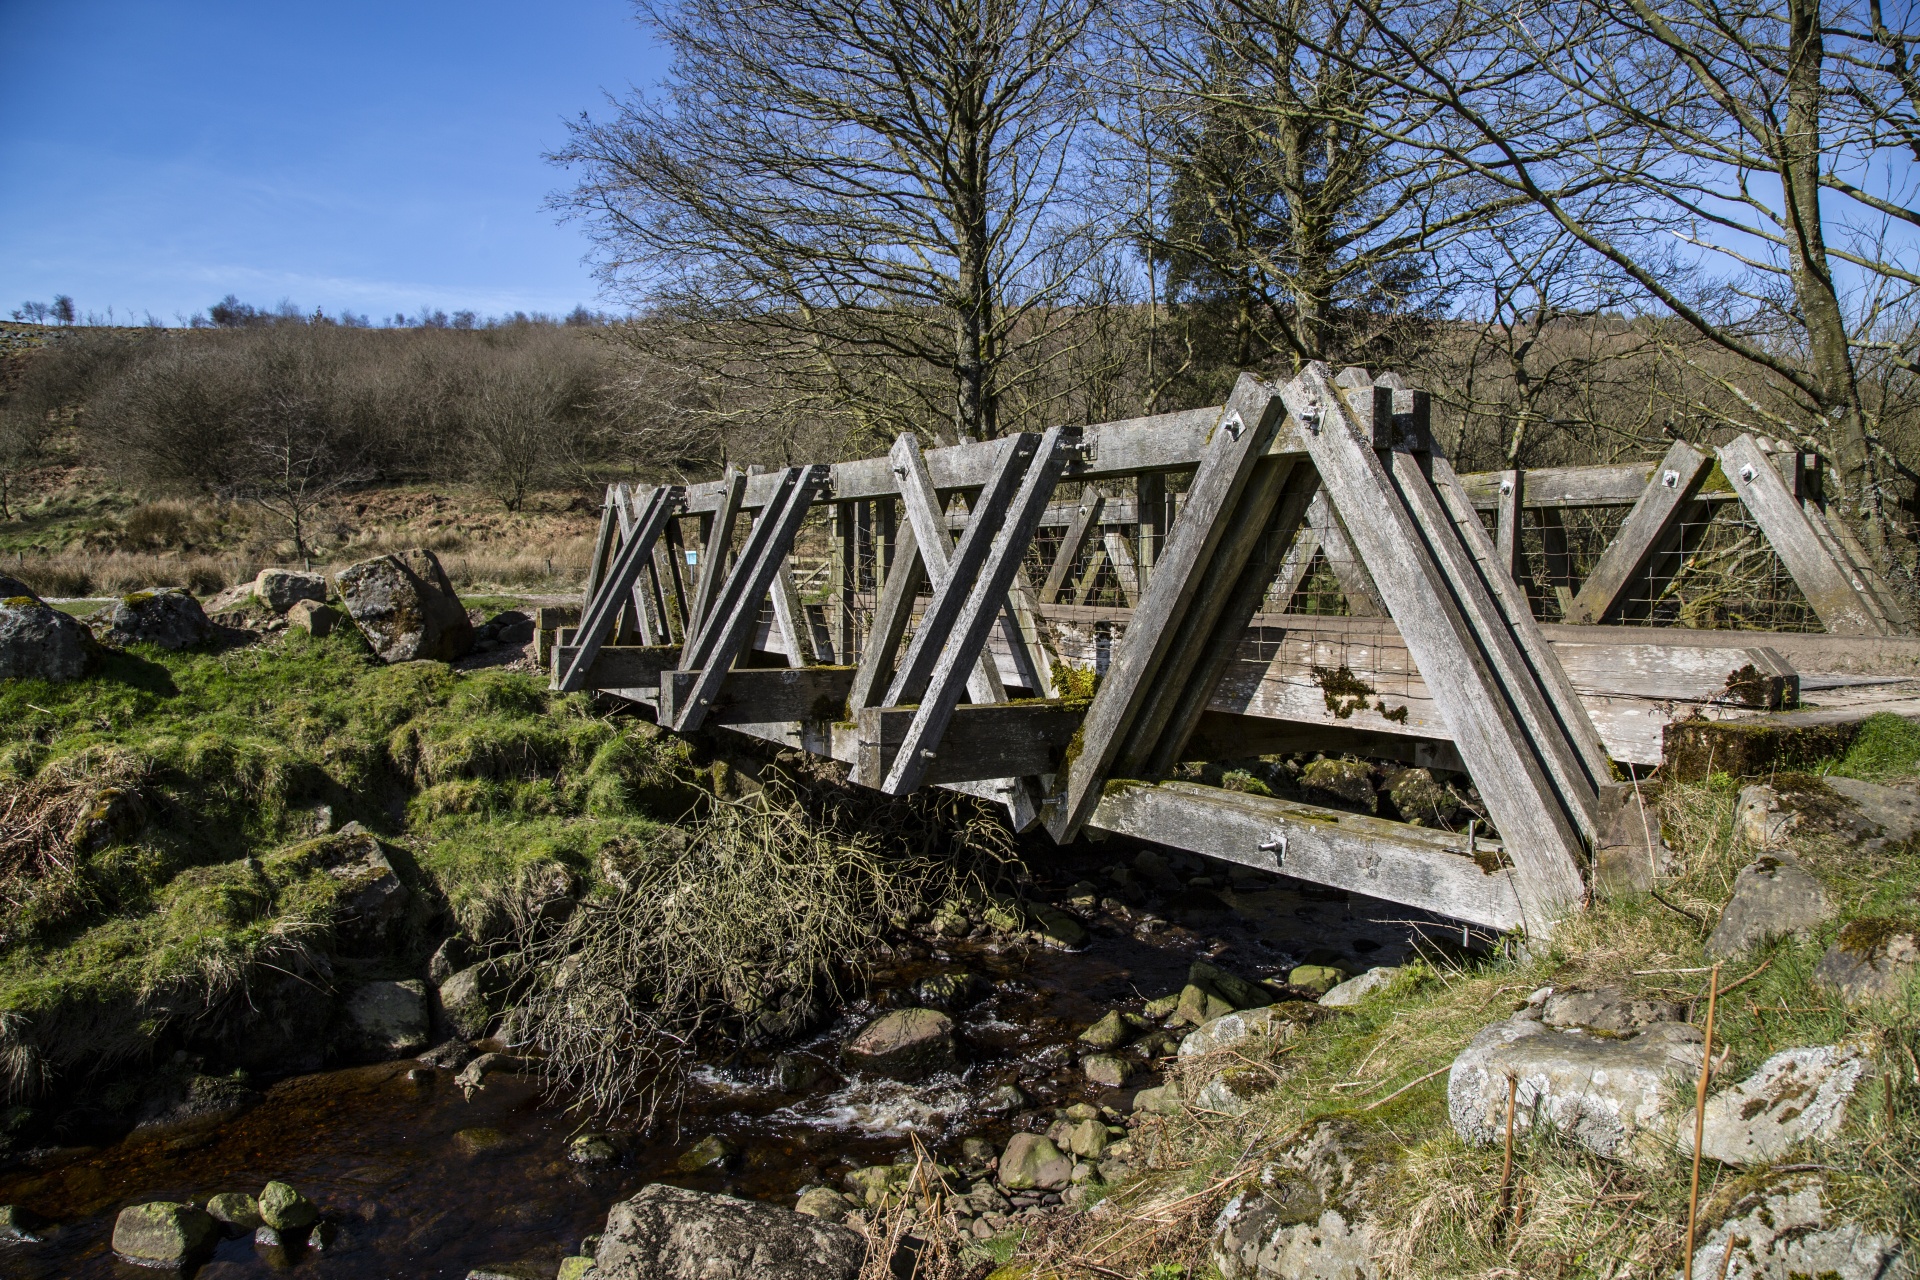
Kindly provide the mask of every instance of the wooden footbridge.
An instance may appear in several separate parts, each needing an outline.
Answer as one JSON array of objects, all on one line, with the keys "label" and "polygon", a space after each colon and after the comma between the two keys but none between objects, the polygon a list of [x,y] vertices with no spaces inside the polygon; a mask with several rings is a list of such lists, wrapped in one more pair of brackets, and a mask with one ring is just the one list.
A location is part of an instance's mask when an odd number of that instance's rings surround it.
[{"label": "wooden footbridge", "polygon": [[[1396,378],[1315,365],[1281,386],[1243,375],[1225,406],[927,450],[903,435],[887,457],[746,473],[699,485],[609,490],[581,619],[551,649],[554,688],[608,690],[682,733],[717,727],[846,762],[856,783],[896,794],[939,785],[1003,804],[1016,828],[1043,827],[1058,842],[1111,831],[1401,903],[1490,929],[1544,932],[1583,900],[1596,874],[1640,875],[1658,833],[1625,766],[1658,765],[1664,726],[1686,716],[1793,716],[1801,694],[1817,686],[1849,715],[1868,705],[1920,712],[1920,652],[1905,610],[1843,526],[1822,511],[1814,459],[1744,435],[1712,452],[1677,442],[1659,463],[1458,476],[1430,440],[1428,395]],[[1468,774],[1485,813],[1455,832],[1198,783],[1193,764],[1306,750],[1393,760]]]}]

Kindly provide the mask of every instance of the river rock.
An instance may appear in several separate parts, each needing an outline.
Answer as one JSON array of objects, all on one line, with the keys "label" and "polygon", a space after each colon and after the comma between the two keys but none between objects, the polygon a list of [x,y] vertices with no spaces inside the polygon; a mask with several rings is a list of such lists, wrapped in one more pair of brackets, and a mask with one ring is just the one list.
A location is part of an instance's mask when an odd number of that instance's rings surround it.
[{"label": "river rock", "polygon": [[1839,1132],[1849,1100],[1868,1071],[1869,1059],[1865,1046],[1858,1042],[1788,1049],[1767,1059],[1749,1078],[1711,1096],[1705,1105],[1701,1151],[1705,1155],[1730,1165],[1742,1166],[1776,1161],[1801,1141],[1833,1139]]},{"label": "river rock", "polygon": [[1752,784],[1741,788],[1736,802],[1734,826],[1736,838],[1761,849],[1770,849],[1784,843],[1799,819],[1799,814],[1783,805],[1780,794],[1774,787],[1763,784]]},{"label": "river rock", "polygon": [[769,1204],[652,1183],[611,1209],[595,1255],[595,1280],[718,1280],[722,1277],[754,1277],[758,1280],[855,1280],[865,1260],[866,1242],[861,1234],[843,1226]]},{"label": "river rock", "polygon": [[1033,904],[1027,909],[1032,931],[1043,944],[1057,949],[1076,950],[1088,944],[1089,935],[1083,924],[1073,916],[1057,908],[1042,904]]},{"label": "river rock", "polygon": [[1366,997],[1389,986],[1400,971],[1399,967],[1377,966],[1357,976],[1335,985],[1319,998],[1318,1004],[1328,1007],[1348,1007],[1358,1004]]},{"label": "river rock", "polygon": [[594,1280],[598,1273],[595,1267],[595,1260],[589,1255],[575,1255],[561,1258],[554,1280]]},{"label": "river rock", "polygon": [[723,1171],[733,1163],[739,1154],[738,1146],[722,1135],[712,1134],[701,1139],[679,1157],[676,1162],[676,1168],[683,1173],[697,1173],[709,1171]]},{"label": "river rock", "polygon": [[1801,866],[1797,858],[1783,850],[1761,855],[1737,874],[1733,893],[1705,945],[1706,954],[1715,959],[1730,959],[1771,937],[1802,932],[1819,925],[1834,914],[1823,885]]},{"label": "river rock", "polygon": [[327,597],[327,582],[322,574],[277,568],[268,568],[260,571],[253,582],[250,592],[276,613],[285,614],[299,601],[310,601],[324,603]]},{"label": "river rock", "polygon": [[1132,1029],[1125,1021],[1120,1011],[1112,1009],[1079,1036],[1079,1041],[1096,1048],[1106,1050],[1118,1048],[1125,1044],[1132,1037]]},{"label": "river rock", "polygon": [[781,1092],[798,1092],[809,1088],[825,1074],[822,1064],[808,1054],[782,1053],[773,1059],[771,1075],[774,1087]]},{"label": "river rock", "polygon": [[[47,1224],[40,1216],[18,1205],[0,1205],[0,1245],[34,1244],[43,1242]],[[0,591],[6,590],[6,582],[0,580]]]},{"label": "river rock", "polygon": [[1850,833],[1864,850],[1868,851],[1907,840],[1920,831],[1920,795],[1902,788],[1890,787],[1835,775],[1822,778],[1824,785],[1848,803],[1856,818]]},{"label": "river rock", "polygon": [[349,956],[371,956],[386,953],[404,926],[413,896],[396,871],[377,838],[353,821],[337,832],[305,842],[291,851],[302,870],[320,870],[339,883],[335,898],[334,940],[337,951]]},{"label": "river rock", "polygon": [[1122,1058],[1106,1054],[1089,1055],[1080,1061],[1080,1069],[1089,1082],[1108,1088],[1121,1088],[1134,1072],[1133,1064]]},{"label": "river rock", "polygon": [[426,985],[418,979],[400,981],[375,981],[358,988],[346,1001],[346,1013],[361,1043],[374,1050],[393,1056],[416,1053],[428,1044],[429,1018]]},{"label": "river rock", "polygon": [[1051,1139],[1039,1134],[1021,1133],[1011,1139],[1001,1156],[997,1175],[1000,1185],[1012,1191],[1061,1190],[1070,1184],[1073,1161],[1060,1151]]},{"label": "river rock", "polygon": [[1216,1073],[1193,1096],[1192,1107],[1197,1110],[1232,1116],[1242,1115],[1249,1111],[1257,1095],[1274,1087],[1275,1079],[1269,1072],[1254,1067],[1236,1067]]},{"label": "river rock", "polygon": [[190,1205],[158,1201],[122,1209],[117,1216],[112,1237],[112,1249],[122,1260],[136,1265],[157,1268],[183,1268],[212,1245],[218,1229],[215,1220],[204,1211]]},{"label": "river rock", "polygon": [[799,1194],[794,1209],[796,1213],[815,1217],[830,1222],[841,1222],[854,1207],[854,1203],[846,1194],[824,1187],[810,1187]]},{"label": "river rock", "polygon": [[461,937],[454,935],[444,939],[428,962],[428,977],[437,986],[443,984],[456,973],[471,966],[476,958],[470,945]]},{"label": "river rock", "polygon": [[1020,1111],[1030,1105],[1030,1101],[1025,1093],[1014,1084],[1003,1084],[990,1091],[980,1105],[982,1110],[995,1114],[1005,1114]]},{"label": "river rock", "polygon": [[910,1082],[940,1071],[957,1069],[957,1052],[950,1017],[934,1009],[912,1008],[887,1012],[869,1023],[841,1048],[842,1059],[848,1067]]},{"label": "river rock", "polygon": [[235,1235],[250,1234],[264,1223],[258,1201],[253,1195],[230,1192],[214,1195],[206,1202],[206,1211],[214,1220]]},{"label": "river rock", "polygon": [[1326,994],[1346,981],[1349,975],[1342,969],[1332,965],[1314,964],[1304,964],[1292,968],[1287,975],[1287,985],[1312,993],[1317,998]]},{"label": "river rock", "polygon": [[585,1167],[605,1167],[614,1164],[618,1158],[618,1151],[610,1134],[594,1132],[576,1135],[567,1144],[566,1157],[569,1163]]},{"label": "river rock", "polygon": [[1182,1039],[1177,1052],[1181,1060],[1229,1049],[1244,1057],[1269,1057],[1278,1046],[1292,1039],[1313,1018],[1305,1012],[1317,1006],[1280,1004],[1226,1014],[1208,1021]]},{"label": "river rock", "polygon": [[289,1184],[276,1181],[267,1184],[258,1197],[259,1214],[265,1224],[284,1235],[302,1231],[311,1226],[319,1217],[318,1207]]},{"label": "river rock", "polygon": [[1899,999],[1920,963],[1920,926],[1911,921],[1878,917],[1860,917],[1843,926],[1836,939],[1814,970],[1814,984],[1834,992],[1849,1006]]},{"label": "river rock", "polygon": [[13,585],[0,585],[0,679],[34,679],[63,684],[85,675],[93,660],[94,642],[87,628],[75,618],[41,601],[16,580],[7,580]]},{"label": "river rock", "polygon": [[879,1209],[895,1197],[896,1188],[907,1185],[913,1175],[913,1166],[901,1164],[863,1166],[850,1171],[844,1176],[843,1185],[856,1204],[869,1209]]},{"label": "river rock", "polygon": [[341,571],[335,580],[343,605],[376,654],[384,663],[418,660],[452,661],[468,652],[472,645],[474,628],[436,557],[429,550],[417,549],[360,562]]},{"label": "river rock", "polygon": [[1189,969],[1188,982],[1222,998],[1236,1010],[1263,1007],[1274,1003],[1274,996],[1261,986],[1205,962],[1194,962]]},{"label": "river rock", "polygon": [[1073,1124],[1068,1139],[1068,1148],[1073,1155],[1089,1160],[1098,1160],[1107,1148],[1110,1139],[1105,1122],[1095,1119],[1086,1119]]},{"label": "river rock", "polygon": [[1172,1116],[1181,1113],[1184,1109],[1179,1088],[1176,1083],[1170,1082],[1162,1085],[1139,1090],[1134,1096],[1134,1108],[1137,1113]]},{"label": "river rock", "polygon": [[448,1022],[462,1038],[472,1040],[484,1035],[494,1015],[492,966],[486,962],[470,966],[452,975],[438,987],[439,1001]]},{"label": "river rock", "polygon": [[1536,1122],[1548,1124],[1599,1155],[1625,1159],[1652,1156],[1652,1148],[1675,1133],[1675,1116],[1683,1095],[1689,1102],[1703,1056],[1701,1032],[1687,1024],[1663,1023],[1631,1039],[1608,1039],[1552,1028],[1524,1013],[1483,1029],[1455,1059],[1448,1080],[1449,1116],[1458,1135],[1469,1143],[1486,1144],[1504,1139],[1510,1071],[1519,1077],[1513,1114],[1515,1135],[1525,1134]]},{"label": "river rock", "polygon": [[1199,984],[1189,982],[1178,995],[1176,1005],[1168,1022],[1172,1026],[1192,1025],[1196,1026],[1233,1012],[1233,1004],[1218,994]]},{"label": "river rock", "polygon": [[1234,1197],[1215,1220],[1210,1257],[1223,1280],[1374,1280],[1380,1273],[1373,1259],[1375,1237],[1367,1208],[1379,1175],[1390,1166],[1378,1138],[1349,1121],[1318,1121],[1296,1134],[1275,1159],[1261,1168],[1256,1187]]},{"label": "river rock", "polygon": [[215,630],[198,601],[189,593],[181,589],[158,587],[128,595],[98,611],[88,620],[97,639],[116,648],[135,643],[151,644],[166,650],[181,650],[201,644],[213,638]]},{"label": "river rock", "polygon": [[936,974],[920,982],[914,989],[915,998],[921,1006],[953,1013],[978,1000],[987,990],[990,985],[976,974],[963,971]]},{"label": "river rock", "polygon": [[1692,1273],[1695,1277],[1737,1277],[1741,1280],[1900,1280],[1913,1274],[1910,1256],[1895,1236],[1868,1231],[1856,1224],[1832,1222],[1825,1202],[1824,1185],[1817,1176],[1798,1174],[1775,1179],[1742,1197],[1724,1222],[1706,1234],[1694,1253]]},{"label": "river rock", "polygon": [[1588,990],[1556,991],[1545,999],[1541,1008],[1541,1021],[1550,1026],[1562,1029],[1581,1029],[1600,1036],[1619,1037],[1634,1035],[1657,1022],[1685,1022],[1686,1006],[1673,1002],[1651,1000],[1631,995],[1622,987],[1611,986]]},{"label": "river rock", "polygon": [[527,1074],[533,1070],[533,1065],[524,1058],[517,1055],[498,1052],[487,1052],[474,1057],[455,1077],[455,1083],[470,1096],[476,1090],[483,1088],[486,1078],[493,1074]]}]

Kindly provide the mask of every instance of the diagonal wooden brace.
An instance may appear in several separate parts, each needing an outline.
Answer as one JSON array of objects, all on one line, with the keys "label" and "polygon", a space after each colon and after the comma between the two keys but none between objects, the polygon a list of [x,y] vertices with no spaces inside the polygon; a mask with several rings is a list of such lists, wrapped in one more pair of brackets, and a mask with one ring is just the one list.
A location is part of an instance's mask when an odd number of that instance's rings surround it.
[{"label": "diagonal wooden brace", "polygon": [[683,490],[676,486],[657,487],[631,536],[621,545],[583,617],[575,639],[577,648],[573,662],[560,674],[555,687],[562,692],[577,691],[600,648],[609,641],[621,610],[626,606],[643,565],[650,561],[653,545],[676,506],[683,500]]}]

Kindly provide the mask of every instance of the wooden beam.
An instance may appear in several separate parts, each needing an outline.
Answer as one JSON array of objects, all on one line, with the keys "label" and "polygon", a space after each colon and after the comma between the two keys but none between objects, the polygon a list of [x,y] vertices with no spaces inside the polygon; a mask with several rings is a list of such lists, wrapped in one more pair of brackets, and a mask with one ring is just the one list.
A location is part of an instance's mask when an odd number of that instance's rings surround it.
[{"label": "wooden beam", "polygon": [[878,704],[892,678],[895,656],[907,629],[918,594],[927,581],[926,569],[918,552],[917,537],[910,522],[898,527],[893,565],[884,582],[870,632],[857,667],[857,674],[849,696],[849,710],[854,713]]},{"label": "wooden beam", "polygon": [[1100,572],[1106,561],[1106,549],[1103,542],[1097,542],[1092,545],[1087,558],[1087,566],[1075,584],[1074,593],[1074,605],[1085,605],[1097,584]]},{"label": "wooden beam", "polygon": [[1371,444],[1379,417],[1392,412],[1393,390],[1377,386],[1357,394],[1352,407],[1333,385],[1324,365],[1315,362],[1280,390],[1293,417],[1319,426],[1308,433],[1308,449],[1336,512],[1349,516],[1344,524],[1428,683],[1448,691],[1443,709],[1455,743],[1509,848],[1529,930],[1544,934],[1583,898],[1582,841],[1566,797],[1560,796],[1525,727],[1515,715],[1481,648],[1475,626],[1461,611],[1448,575],[1435,558],[1431,540],[1453,534],[1451,525],[1415,524],[1407,492],[1427,483],[1415,455],[1389,452],[1393,474]]},{"label": "wooden beam", "polygon": [[611,639],[620,614],[625,607],[641,569],[651,555],[652,546],[680,498],[680,489],[663,485],[654,490],[648,508],[631,536],[621,545],[595,595],[583,611],[582,623],[576,634],[576,650],[573,660],[559,672],[555,687],[564,693],[579,689],[586,670],[591,667],[599,650]]},{"label": "wooden beam", "polygon": [[1056,603],[1071,571],[1090,535],[1097,527],[1105,498],[1089,484],[1084,490],[1041,589],[1039,603],[1045,605]]},{"label": "wooden beam", "polygon": [[1108,528],[1103,531],[1102,544],[1115,575],[1123,603],[1130,608],[1138,605],[1141,592],[1138,570],[1124,531],[1114,528]]},{"label": "wooden beam", "polygon": [[777,569],[771,591],[776,626],[780,632],[790,666],[797,667],[812,665],[818,660],[813,651],[812,636],[796,586],[790,556],[783,556]]},{"label": "wooden beam", "polygon": [[670,632],[669,643],[684,644],[687,627],[687,597],[684,572],[685,563],[684,548],[680,518],[674,517],[667,522],[661,542],[656,546],[654,565],[656,577],[666,593],[667,618]]},{"label": "wooden beam", "polygon": [[825,466],[788,468],[784,476],[784,492],[778,506],[762,512],[756,522],[745,553],[731,575],[701,633],[691,644],[693,663],[686,668],[699,671],[690,698],[672,718],[662,714],[662,721],[685,733],[699,727],[730,666],[753,634],[761,606],[815,496],[831,472]]},{"label": "wooden beam", "polygon": [[1317,534],[1304,522],[1296,531],[1293,543],[1288,548],[1277,573],[1272,595],[1280,609],[1285,610],[1310,572],[1314,559],[1320,548]]},{"label": "wooden beam", "polygon": [[699,724],[720,725],[782,721],[836,721],[844,718],[846,701],[854,676],[854,668],[817,666],[801,668],[744,668],[715,673],[717,679],[707,680],[708,671],[664,671],[659,678],[661,724],[674,724],[698,714]]},{"label": "wooden beam", "polygon": [[[1633,464],[1525,469],[1522,479],[1525,508],[1542,511],[1584,507],[1630,506],[1639,500],[1658,468],[1651,462]],[[1501,479],[1506,472],[1463,473],[1460,478],[1474,507],[1481,510],[1496,510],[1499,504]],[[1710,480],[1699,496],[1704,501],[1731,500],[1736,495],[1717,479]]]},{"label": "wooden beam", "polygon": [[1496,507],[1496,547],[1500,564],[1515,582],[1522,581],[1525,571],[1522,521],[1524,473],[1517,469],[1499,472],[1499,500]]},{"label": "wooden beam", "polygon": [[1866,597],[1866,587],[1837,562],[1821,542],[1781,476],[1750,434],[1743,434],[1719,449],[1720,466],[1828,632],[1835,634],[1886,634],[1888,629]]},{"label": "wooden beam", "polygon": [[[914,434],[904,432],[896,441],[890,455],[909,524],[936,598],[954,569],[952,543],[943,521],[944,508]],[[1008,471],[1018,447],[1010,443],[1002,446],[1003,466],[987,489],[999,493],[997,510],[984,513],[976,504],[961,545],[967,545],[966,534],[975,534],[969,572],[976,572],[989,550],[992,530],[986,526],[999,518],[1018,481],[1018,473]],[[1006,695],[996,667],[982,655],[968,674],[967,690],[974,703],[1004,702]],[[917,700],[932,666],[932,656],[927,657],[924,670],[915,673],[915,683],[902,686],[899,680],[908,663],[896,674],[881,704],[892,705]],[[924,619],[914,638],[915,646],[941,640],[944,634],[927,634]],[[960,605],[956,599],[944,622],[935,625],[949,626]],[[936,644],[924,650],[929,656],[939,653]],[[1031,438],[1025,448],[1034,447]]]},{"label": "wooden beam", "polygon": [[1573,601],[1566,620],[1576,624],[1598,624],[1622,609],[1633,586],[1655,569],[1654,561],[1671,554],[1681,538],[1683,525],[1696,522],[1703,514],[1695,499],[1712,466],[1712,458],[1682,441],[1674,442],[1613,540],[1609,543]]},{"label": "wooden beam", "polygon": [[1744,649],[1763,646],[1777,650],[1796,671],[1804,675],[1853,675],[1871,677],[1920,677],[1920,637],[1843,636],[1807,633],[1732,630],[1653,629],[1642,627],[1587,627],[1550,624],[1541,628],[1557,650],[1568,644],[1622,645],[1673,644],[1689,647]]},{"label": "wooden beam", "polygon": [[1330,568],[1340,585],[1349,612],[1352,616],[1367,617],[1385,616],[1387,611],[1369,572],[1362,559],[1356,552],[1341,520],[1323,491],[1315,494],[1309,506],[1306,519]]},{"label": "wooden beam", "polygon": [[1502,845],[1477,838],[1469,854],[1467,837],[1319,807],[1179,782],[1119,783],[1105,790],[1088,824],[1108,831],[1414,907],[1502,932],[1529,924]]},{"label": "wooden beam", "polygon": [[836,654],[851,655],[855,650],[855,622],[853,597],[857,589],[858,559],[858,540],[854,502],[838,501],[833,504],[830,526],[832,587],[829,598],[830,630]]},{"label": "wooden beam", "polygon": [[610,484],[604,493],[601,516],[583,592],[582,611],[589,606],[605,573],[617,539],[616,510],[616,492],[619,486]]},{"label": "wooden beam", "polygon": [[[1009,588],[1071,449],[1079,444],[1079,428],[1056,426],[1037,438],[1019,434],[1008,452],[1008,472],[1019,476],[1019,489],[1003,498],[1001,482],[985,488],[947,575],[935,593],[889,695],[888,705],[897,705],[917,695],[920,703],[882,788],[890,794],[904,794],[919,787],[992,628],[1005,605]],[[936,657],[923,684],[917,673],[930,654]],[[984,544],[983,557],[974,550]]]},{"label": "wooden beam", "polygon": [[[601,648],[584,671],[579,687],[585,689],[657,689],[661,673],[676,669],[679,657],[679,646],[609,646]],[[578,646],[563,646],[556,649],[557,660],[563,670],[575,662]]]},{"label": "wooden beam", "polygon": [[[1031,776],[1055,772],[1086,711],[1084,703],[1069,705],[1054,701],[1023,701],[1014,703],[957,706],[921,781],[927,785]],[[835,756],[855,764],[855,777],[884,778],[892,771],[902,744],[908,740],[917,709],[907,707],[868,708],[856,714],[854,726],[835,726],[835,734],[852,733],[857,750],[846,755],[836,748]]]},{"label": "wooden beam", "polygon": [[1057,697],[1051,666],[1038,622],[1036,594],[1022,564],[1016,564],[1000,626],[1017,668],[1023,672],[1021,683],[1036,696],[1045,699]]},{"label": "wooden beam", "polygon": [[1157,680],[1182,678],[1187,673],[1162,669],[1209,564],[1227,533],[1226,525],[1285,416],[1274,392],[1253,375],[1243,374],[1221,415],[1189,489],[1185,509],[1163,549],[1159,569],[1093,701],[1082,734],[1082,746],[1069,765],[1046,825],[1056,841],[1066,843],[1075,837],[1091,815],[1114,762]]},{"label": "wooden beam", "polygon": [[[663,523],[662,537],[655,540],[646,562],[641,568],[632,593],[634,613],[643,643],[647,645],[671,644],[671,634],[666,622],[664,604],[655,570],[666,527]],[[632,529],[650,500],[652,488],[625,491],[621,512],[621,537],[630,537]]]},{"label": "wooden beam", "polygon": [[741,510],[748,477],[738,468],[729,467],[716,498],[715,506],[701,551],[702,562],[690,609],[686,632],[688,645],[703,627],[726,575],[737,520]]}]

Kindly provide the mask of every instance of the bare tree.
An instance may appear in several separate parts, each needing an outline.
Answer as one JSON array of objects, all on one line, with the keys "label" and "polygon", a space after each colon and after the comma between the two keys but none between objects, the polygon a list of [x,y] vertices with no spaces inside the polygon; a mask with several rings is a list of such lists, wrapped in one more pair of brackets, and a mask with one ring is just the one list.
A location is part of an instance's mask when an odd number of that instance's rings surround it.
[{"label": "bare tree", "polygon": [[1031,318],[1064,296],[1078,264],[1060,249],[1078,229],[1073,197],[1082,109],[1074,91],[1080,49],[1098,0],[641,0],[639,8],[676,53],[667,102],[630,97],[604,122],[582,118],[557,160],[580,169],[580,184],[559,205],[590,223],[607,280],[664,313],[697,324],[718,322],[701,343],[680,342],[681,354],[701,357],[704,378],[751,370],[768,399],[848,414],[875,432],[913,425],[967,438],[998,434],[1008,378],[1026,344],[1042,340]]},{"label": "bare tree", "polygon": [[239,479],[234,492],[279,519],[294,542],[294,555],[304,561],[309,556],[311,525],[316,512],[339,491],[373,477],[363,443],[351,429],[342,401],[341,373],[336,352],[315,341],[313,333],[303,328],[272,329],[262,338],[263,358],[255,363],[243,416]]}]

